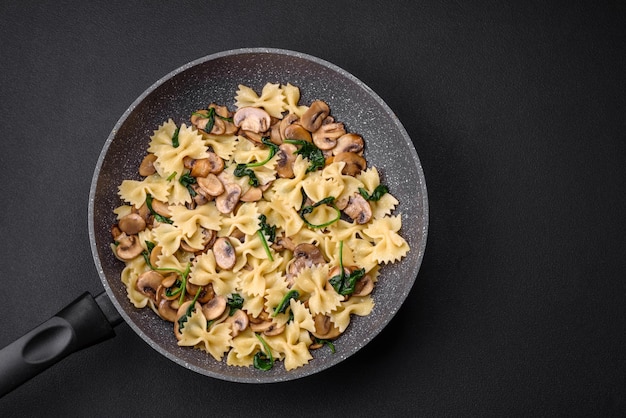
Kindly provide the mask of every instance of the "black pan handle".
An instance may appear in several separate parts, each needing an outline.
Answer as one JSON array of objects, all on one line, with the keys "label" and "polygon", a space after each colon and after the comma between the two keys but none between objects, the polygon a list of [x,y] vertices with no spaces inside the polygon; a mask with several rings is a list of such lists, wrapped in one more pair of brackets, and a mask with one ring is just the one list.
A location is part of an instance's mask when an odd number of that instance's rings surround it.
[{"label": "black pan handle", "polygon": [[31,378],[63,359],[70,354],[115,336],[113,327],[123,321],[121,317],[106,295],[102,293],[95,298],[90,293],[86,292],[71,303],[54,316],[9,345],[0,350],[0,398]]}]

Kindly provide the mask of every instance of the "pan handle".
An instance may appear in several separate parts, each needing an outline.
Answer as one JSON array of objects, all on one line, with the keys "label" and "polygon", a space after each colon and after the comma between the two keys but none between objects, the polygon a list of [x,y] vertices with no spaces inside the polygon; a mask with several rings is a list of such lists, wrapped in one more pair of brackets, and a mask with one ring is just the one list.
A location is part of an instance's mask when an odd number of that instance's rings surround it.
[{"label": "pan handle", "polygon": [[70,354],[115,336],[113,327],[123,321],[121,317],[104,292],[94,298],[90,293],[86,292],[79,297],[54,316],[9,345],[0,350],[0,398],[20,385],[64,358]]}]

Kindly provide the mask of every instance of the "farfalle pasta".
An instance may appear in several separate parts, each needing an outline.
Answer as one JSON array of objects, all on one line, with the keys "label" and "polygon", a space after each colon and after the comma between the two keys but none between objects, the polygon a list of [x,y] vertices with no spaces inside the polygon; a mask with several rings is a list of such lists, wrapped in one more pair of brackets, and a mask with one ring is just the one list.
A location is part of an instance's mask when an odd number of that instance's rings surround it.
[{"label": "farfalle pasta", "polygon": [[176,122],[172,119],[162,122],[149,138],[145,157],[138,169],[140,177],[124,180],[119,186],[120,205],[115,210],[117,222],[113,227],[112,251],[125,265],[120,278],[126,287],[129,299],[137,309],[150,308],[161,318],[173,324],[173,336],[180,346],[194,347],[233,367],[254,367],[265,371],[279,361],[289,371],[314,361],[313,351],[328,346],[334,351],[334,342],[350,327],[351,317],[369,315],[375,307],[373,295],[381,266],[400,261],[411,248],[401,235],[401,217],[394,212],[399,202],[385,185],[377,168],[368,165],[364,155],[365,141],[359,134],[347,132],[343,124],[333,118],[327,103],[317,100],[306,105],[300,103],[300,91],[297,86],[266,83],[260,94],[241,84],[234,98],[234,109],[211,102],[205,109],[190,109],[189,120]]}]

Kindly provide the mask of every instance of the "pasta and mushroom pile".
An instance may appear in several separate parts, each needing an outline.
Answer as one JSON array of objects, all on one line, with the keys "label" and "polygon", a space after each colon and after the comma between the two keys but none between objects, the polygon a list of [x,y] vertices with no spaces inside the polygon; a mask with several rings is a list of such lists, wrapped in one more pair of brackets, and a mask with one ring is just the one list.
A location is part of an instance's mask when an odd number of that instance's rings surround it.
[{"label": "pasta and mushroom pile", "polygon": [[122,204],[114,210],[118,221],[112,228],[112,250],[125,264],[121,277],[131,302],[138,308],[150,308],[163,319],[172,322],[178,345],[201,348],[220,362],[225,356],[228,365],[267,369],[280,360],[288,371],[312,361],[311,350],[329,345],[348,328],[352,315],[366,316],[375,308],[372,296],[382,265],[399,261],[409,252],[409,245],[400,234],[401,216],[393,213],[398,202],[381,181],[381,174],[364,159],[364,140],[359,134],[347,132],[343,123],[334,119],[327,103],[317,100],[306,106],[300,104],[300,91],[296,86],[266,83],[260,94],[240,84],[233,108],[212,103],[205,109],[193,111],[185,124],[167,120],[154,131],[139,169],[139,180],[127,179],[118,187]]}]

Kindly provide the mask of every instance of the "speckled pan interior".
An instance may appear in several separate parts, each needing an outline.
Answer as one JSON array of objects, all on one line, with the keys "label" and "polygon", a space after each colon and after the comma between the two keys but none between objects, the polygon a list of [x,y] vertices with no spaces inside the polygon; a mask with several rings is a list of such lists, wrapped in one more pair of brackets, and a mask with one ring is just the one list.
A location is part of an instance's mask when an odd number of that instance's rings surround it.
[{"label": "speckled pan interior", "polygon": [[[347,72],[321,59],[292,51],[256,48],[232,50],[201,58],[173,71],[154,84],[137,99],[120,118],[105,143],[93,176],[89,207],[89,226],[93,256],[107,294],[131,328],[157,351],[181,365],[204,375],[235,382],[260,383],[286,381],[310,375],[335,365],[356,352],[375,337],[395,315],[407,296],[417,276],[425,248],[428,225],[428,207],[425,181],[420,161],[410,138],[400,122],[383,100],[363,83]],[[336,354],[324,349],[313,351],[314,358],[308,365],[289,372],[280,364],[266,372],[248,368],[227,366],[201,351],[177,346],[171,324],[160,319],[149,309],[137,310],[128,301],[120,276],[123,264],[112,255],[110,229],[115,220],[112,210],[121,203],[117,194],[122,179],[138,179],[137,168],[146,152],[150,136],[158,126],[169,118],[179,123],[188,121],[190,112],[216,102],[234,108],[234,97],[240,83],[249,86],[259,92],[266,82],[286,84],[290,83],[300,88],[302,105],[318,98],[330,104],[332,116],[344,122],[348,131],[360,133],[366,141],[366,158],[369,164],[377,167],[391,192],[401,202],[394,213],[402,215],[403,226],[401,233],[409,243],[411,251],[401,262],[383,267],[373,296],[375,303],[374,311],[367,317],[354,317],[346,333],[338,341]]]}]

